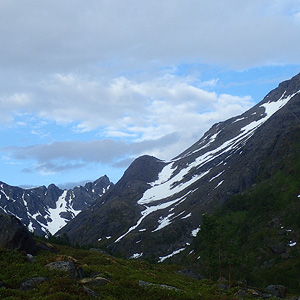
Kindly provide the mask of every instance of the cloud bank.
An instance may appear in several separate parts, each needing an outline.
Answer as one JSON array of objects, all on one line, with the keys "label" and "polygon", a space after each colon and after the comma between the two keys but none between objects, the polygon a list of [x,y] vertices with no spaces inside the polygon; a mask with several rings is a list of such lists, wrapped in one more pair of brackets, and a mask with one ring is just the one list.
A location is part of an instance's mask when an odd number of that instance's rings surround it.
[{"label": "cloud bank", "polygon": [[141,64],[150,64],[156,61],[164,65],[176,64],[180,61],[189,62],[198,62],[227,64],[235,68],[248,68],[265,63],[300,63],[298,50],[300,46],[299,30],[300,18],[300,3],[296,0],[287,0],[265,1],[258,0],[244,1],[231,0],[224,2],[216,0],[197,1],[167,0],[162,1],[154,0],[143,2],[136,0],[123,1],[91,0],[87,1],[73,0],[57,1],[43,1],[31,0],[24,2],[12,0],[0,2],[0,41],[5,47],[0,48],[0,64],[5,67],[19,66],[58,72],[72,69],[79,66],[97,63],[101,65],[114,64],[119,66],[141,68]]},{"label": "cloud bank", "polygon": [[[14,141],[9,133],[0,143],[0,150],[5,164],[32,162],[32,166],[23,167],[24,172],[46,174],[73,172],[94,164],[106,164],[124,169],[133,158],[146,153],[162,159],[171,159],[193,143],[213,124],[243,112],[256,103],[251,96],[216,92],[222,71],[205,81],[197,67],[210,65],[239,72],[252,68],[284,64],[300,64],[299,50],[300,46],[300,3],[296,0],[278,0],[274,1],[254,0],[239,1],[195,0],[151,0],[143,2],[139,0],[87,0],[43,1],[33,0],[23,1],[0,1],[0,78],[1,82],[0,99],[0,128],[4,134],[9,127],[20,133]],[[60,135],[60,129],[65,131],[65,136]],[[185,71],[190,65],[192,72]],[[52,129],[48,124],[55,124]]]}]

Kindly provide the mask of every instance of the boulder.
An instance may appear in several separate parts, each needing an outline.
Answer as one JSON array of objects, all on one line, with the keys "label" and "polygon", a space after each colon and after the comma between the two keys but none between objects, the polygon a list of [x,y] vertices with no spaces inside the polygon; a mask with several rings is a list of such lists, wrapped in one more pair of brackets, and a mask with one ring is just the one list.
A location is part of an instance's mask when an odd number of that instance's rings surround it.
[{"label": "boulder", "polygon": [[142,287],[152,287],[165,289],[170,290],[180,291],[181,290],[175,287],[163,284],[156,284],[148,282],[147,282],[140,280],[139,282],[139,286]]},{"label": "boulder", "polygon": [[279,244],[274,244],[270,246],[271,251],[276,254],[281,254],[286,252],[286,248],[285,244],[281,243],[277,243]]},{"label": "boulder", "polygon": [[44,282],[50,280],[46,277],[34,277],[36,278],[32,278],[25,281],[21,284],[21,289],[24,290],[30,290],[34,288],[38,285]]},{"label": "boulder", "polygon": [[83,286],[84,291],[89,295],[89,297],[95,298],[99,298],[99,296],[96,292],[85,286]]},{"label": "boulder", "polygon": [[273,295],[280,298],[284,298],[285,297],[287,292],[287,288],[285,286],[281,285],[269,285],[264,289]]},{"label": "boulder", "polygon": [[195,271],[190,269],[183,269],[178,271],[177,272],[177,273],[193,279],[198,280],[204,279],[204,277]]},{"label": "boulder", "polygon": [[97,252],[97,253],[109,256],[112,256],[110,254],[103,250],[99,248],[90,248],[89,250],[93,252]]},{"label": "boulder", "polygon": [[29,254],[27,254],[26,257],[26,261],[30,263],[35,263],[37,261],[35,257],[33,255]]},{"label": "boulder", "polygon": [[21,222],[21,221],[14,216],[10,215],[0,214],[0,247],[7,249],[16,249],[21,251],[25,251],[30,254],[35,254],[36,250],[36,245],[30,233],[27,229]]},{"label": "boulder", "polygon": [[39,243],[36,245],[38,249],[43,250],[49,252],[54,252],[57,250],[49,243],[41,243],[43,242]]},{"label": "boulder", "polygon": [[60,261],[52,262],[44,266],[44,267],[49,269],[52,270],[58,270],[66,272],[68,272],[72,278],[83,278],[84,276],[84,272],[82,268],[75,265],[75,263],[71,260],[68,260],[64,261]]},{"label": "boulder", "polygon": [[257,289],[253,288],[242,287],[242,288],[235,293],[236,296],[241,297],[246,297],[257,298],[268,299],[273,297],[273,295],[272,294],[264,293]]},{"label": "boulder", "polygon": [[85,278],[80,281],[81,283],[86,284],[97,286],[103,286],[111,282],[111,281],[106,278],[102,277],[96,277],[94,278]]}]

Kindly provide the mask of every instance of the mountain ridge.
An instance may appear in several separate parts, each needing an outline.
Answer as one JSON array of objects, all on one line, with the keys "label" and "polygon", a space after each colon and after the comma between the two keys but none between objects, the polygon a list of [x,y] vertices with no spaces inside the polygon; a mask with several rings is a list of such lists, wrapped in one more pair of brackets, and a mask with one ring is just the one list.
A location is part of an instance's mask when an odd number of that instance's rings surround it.
[{"label": "mountain ridge", "polygon": [[68,221],[75,217],[81,211],[93,203],[96,199],[100,197],[113,185],[106,175],[101,177],[93,182],[89,182],[82,186],[77,186],[72,189],[61,189],[54,184],[50,184],[48,187],[44,186],[29,188],[23,188],[9,185],[0,181],[0,211],[6,214],[11,214],[20,219],[22,223],[28,227],[30,231],[39,236],[48,235],[52,235]]},{"label": "mountain ridge", "polygon": [[113,252],[119,252],[128,257],[136,257],[151,258],[161,261],[184,250],[192,241],[201,224],[201,215],[212,211],[224,203],[232,196],[241,192],[254,185],[256,179],[267,156],[274,156],[274,169],[279,158],[274,150],[282,145],[285,135],[291,130],[299,130],[300,108],[300,73],[291,79],[280,83],[278,87],[267,94],[262,101],[244,113],[240,115],[214,125],[206,132],[200,140],[172,160],[167,162],[148,156],[144,156],[134,161],[117,184],[100,201],[96,201],[91,207],[81,213],[64,227],[58,234],[66,233],[74,243],[96,243],[103,247],[107,247]]}]

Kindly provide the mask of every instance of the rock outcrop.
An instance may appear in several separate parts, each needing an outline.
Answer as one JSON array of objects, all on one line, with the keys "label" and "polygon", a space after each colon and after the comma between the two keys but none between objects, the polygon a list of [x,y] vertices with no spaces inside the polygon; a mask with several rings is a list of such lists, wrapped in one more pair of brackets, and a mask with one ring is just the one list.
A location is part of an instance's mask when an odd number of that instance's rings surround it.
[{"label": "rock outcrop", "polygon": [[36,250],[36,245],[31,235],[24,225],[16,217],[9,215],[0,214],[0,247],[7,249],[16,249],[21,251],[25,251],[30,254],[35,254]]}]

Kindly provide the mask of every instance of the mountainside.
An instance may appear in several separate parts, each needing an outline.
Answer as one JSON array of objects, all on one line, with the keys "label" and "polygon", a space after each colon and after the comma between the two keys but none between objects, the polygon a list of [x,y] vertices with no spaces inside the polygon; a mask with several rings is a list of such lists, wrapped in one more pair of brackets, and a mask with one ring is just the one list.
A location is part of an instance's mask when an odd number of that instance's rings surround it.
[{"label": "mountainside", "polygon": [[37,235],[45,235],[54,234],[70,220],[104,194],[112,185],[107,176],[104,176],[95,181],[87,183],[84,187],[80,186],[67,190],[63,190],[52,184],[47,188],[44,186],[27,189],[8,185],[0,181],[0,212],[13,215],[19,218],[29,229]]},{"label": "mountainside", "polygon": [[243,114],[212,126],[201,139],[188,149],[170,161],[162,161],[154,157],[144,156],[134,161],[117,184],[99,200],[68,223],[58,234],[66,233],[72,242],[85,243],[93,243],[108,248],[113,252],[136,258],[141,257],[162,261],[179,253],[188,248],[200,229],[203,214],[212,212],[233,196],[252,187],[263,169],[263,177],[268,178],[277,170],[284,156],[290,154],[282,151],[289,141],[289,136],[297,136],[300,132],[300,74],[282,83],[265,97],[261,102]]}]

